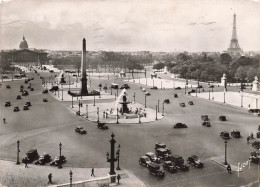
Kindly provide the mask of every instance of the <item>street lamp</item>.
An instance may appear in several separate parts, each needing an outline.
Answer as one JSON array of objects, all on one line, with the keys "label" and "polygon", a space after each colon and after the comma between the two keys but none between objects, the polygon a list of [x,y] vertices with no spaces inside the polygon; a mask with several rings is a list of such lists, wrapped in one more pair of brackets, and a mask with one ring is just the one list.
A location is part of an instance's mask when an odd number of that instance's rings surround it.
[{"label": "street lamp", "polygon": [[256,109],[258,109],[258,99],[256,97]]},{"label": "street lamp", "polygon": [[80,114],[80,99],[79,102],[78,106],[79,104],[79,116]]},{"label": "street lamp", "polygon": [[20,164],[19,159],[19,154],[20,150],[19,147],[20,141],[18,139],[17,144],[17,160],[16,164],[19,165]]},{"label": "street lamp", "polygon": [[210,88],[209,90],[209,101],[210,99]]},{"label": "street lamp", "polygon": [[94,102],[93,106],[95,106],[95,94],[94,97]]},{"label": "street lamp", "polygon": [[160,100],[158,98],[158,114],[159,112],[159,104]]},{"label": "street lamp", "polygon": [[161,82],[161,90],[162,88],[162,80]]},{"label": "street lamp", "polygon": [[164,116],[164,101],[162,104],[162,116]]},{"label": "street lamp", "polygon": [[243,107],[243,92],[241,92],[241,107]]},{"label": "street lamp", "polygon": [[60,154],[59,160],[59,164],[58,168],[61,169],[62,168],[61,163],[61,154],[62,144],[60,142],[59,146]]},{"label": "street lamp", "polygon": [[63,88],[62,90],[62,101],[63,99]]},{"label": "street lamp", "polygon": [[225,102],[225,90],[224,92],[224,104]]},{"label": "street lamp", "polygon": [[74,108],[73,105],[73,95],[72,98],[72,108]]},{"label": "street lamp", "polygon": [[97,123],[99,123],[99,107],[97,107],[97,112],[98,118],[97,119]]},{"label": "street lamp", "polygon": [[70,174],[70,187],[72,187],[72,177],[73,173],[70,169],[69,176]]},{"label": "street lamp", "polygon": [[135,92],[133,97],[134,99],[134,104],[135,102]]},{"label": "street lamp", "polygon": [[156,106],[156,116],[155,120],[159,120],[157,118],[157,104]]},{"label": "street lamp", "polygon": [[185,86],[185,95],[186,93],[186,84]]},{"label": "street lamp", "polygon": [[228,165],[227,160],[227,140],[225,140],[224,144],[225,142],[225,160],[224,165]]},{"label": "street lamp", "polygon": [[88,118],[88,105],[86,103],[86,118]]},{"label": "street lamp", "polygon": [[120,143],[118,146],[118,149],[116,153],[117,157],[117,159],[118,161],[117,160],[118,164],[116,170],[121,170],[121,168],[119,166],[120,152]]},{"label": "street lamp", "polygon": [[[111,147],[110,145],[110,149],[111,155],[109,159],[109,155],[108,151],[106,155],[107,157],[107,162],[111,163],[110,164],[110,170],[109,174],[111,175],[115,175],[116,174],[114,168],[114,162],[118,161],[117,160],[117,157],[116,159],[114,154],[115,150],[115,146],[114,148],[116,141],[114,138],[114,134],[112,132],[111,137],[112,137],[110,141]],[[115,181],[115,177],[111,177],[111,183],[114,183]]]},{"label": "street lamp", "polygon": [[119,119],[118,112],[118,107],[117,109],[117,114],[116,119],[117,119],[116,123],[119,124],[118,117]]},{"label": "street lamp", "polygon": [[145,95],[145,109],[146,107],[146,93]]},{"label": "street lamp", "polygon": [[70,90],[70,74],[69,76],[69,92]]}]

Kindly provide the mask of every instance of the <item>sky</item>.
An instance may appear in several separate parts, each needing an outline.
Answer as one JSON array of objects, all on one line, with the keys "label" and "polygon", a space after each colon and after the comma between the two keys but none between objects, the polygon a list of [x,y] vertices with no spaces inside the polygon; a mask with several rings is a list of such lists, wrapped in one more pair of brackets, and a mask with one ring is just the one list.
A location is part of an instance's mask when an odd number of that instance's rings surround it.
[{"label": "sky", "polygon": [[253,51],[260,50],[260,0],[76,0],[0,0],[0,49],[17,49],[24,34],[30,48],[57,50],[81,50],[82,44],[82,39],[86,37],[87,50],[138,51],[164,51],[168,52],[181,51],[199,52],[202,51],[223,51],[227,49],[229,45],[232,33],[233,14],[236,13],[237,21],[237,34],[240,47],[245,51]]}]

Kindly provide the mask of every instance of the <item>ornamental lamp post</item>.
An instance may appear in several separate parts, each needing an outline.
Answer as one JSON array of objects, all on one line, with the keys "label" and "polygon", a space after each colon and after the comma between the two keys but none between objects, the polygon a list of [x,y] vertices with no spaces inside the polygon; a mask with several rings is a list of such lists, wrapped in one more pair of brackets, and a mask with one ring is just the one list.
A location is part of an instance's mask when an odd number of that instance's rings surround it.
[{"label": "ornamental lamp post", "polygon": [[155,120],[158,120],[157,115],[157,104],[156,106],[156,116]]},{"label": "ornamental lamp post", "polygon": [[135,92],[133,97],[134,99],[134,104],[135,102]]},{"label": "ornamental lamp post", "polygon": [[86,118],[88,118],[88,104],[86,104]]},{"label": "ornamental lamp post", "polygon": [[111,183],[115,183],[115,178],[116,180],[115,173],[116,175],[114,168],[114,162],[118,161],[117,160],[117,158],[115,158],[115,146],[116,140],[114,139],[114,135],[112,132],[111,136],[110,145],[111,143],[110,150],[111,155],[109,159],[109,155],[108,151],[106,155],[107,157],[107,162],[111,163],[110,164],[110,170],[109,174],[111,175],[115,175],[112,177],[111,178]]},{"label": "ornamental lamp post", "polygon": [[209,90],[209,101],[210,99],[210,88]]},{"label": "ornamental lamp post", "polygon": [[158,98],[158,114],[159,112],[159,106],[160,100]]},{"label": "ornamental lamp post", "polygon": [[62,90],[62,101],[63,99],[63,88]]},{"label": "ornamental lamp post", "polygon": [[79,105],[78,103],[79,107],[79,116],[80,114],[80,106],[81,104],[79,99]]},{"label": "ornamental lamp post", "polygon": [[99,120],[99,107],[97,107],[97,116],[98,114],[97,123],[101,122]]},{"label": "ornamental lamp post", "polygon": [[94,102],[93,106],[95,106],[95,94],[94,97]]},{"label": "ornamental lamp post", "polygon": [[70,187],[72,187],[72,177],[73,173],[70,169],[69,176],[70,174]]},{"label": "ornamental lamp post", "polygon": [[72,98],[72,108],[74,108],[73,105],[73,95]]},{"label": "ornamental lamp post", "polygon": [[229,164],[227,162],[227,140],[225,140],[224,144],[225,142],[225,160],[224,165],[225,165]]},{"label": "ornamental lamp post", "polygon": [[145,109],[146,107],[146,93],[145,95]]},{"label": "ornamental lamp post", "polygon": [[243,107],[243,92],[241,92],[241,107]]},{"label": "ornamental lamp post", "polygon": [[118,149],[116,153],[117,157],[117,159],[118,161],[117,160],[118,164],[116,170],[121,170],[121,168],[119,166],[120,152],[120,143],[118,146]]},{"label": "ornamental lamp post", "polygon": [[61,154],[62,144],[60,142],[59,146],[60,154],[59,160],[59,164],[58,168],[61,169],[62,168],[61,163]]},{"label": "ornamental lamp post", "polygon": [[162,116],[164,116],[164,101],[162,104]]},{"label": "ornamental lamp post", "polygon": [[69,76],[69,92],[70,90],[70,74]]},{"label": "ornamental lamp post", "polygon": [[16,164],[19,165],[20,164],[19,159],[19,154],[20,150],[19,147],[20,141],[18,139],[17,144],[17,160]]},{"label": "ornamental lamp post", "polygon": [[118,107],[117,109],[117,114],[116,119],[117,119],[116,123],[119,124],[118,117],[119,119],[118,112]]},{"label": "ornamental lamp post", "polygon": [[225,99],[225,90],[224,93],[224,104],[226,102]]}]

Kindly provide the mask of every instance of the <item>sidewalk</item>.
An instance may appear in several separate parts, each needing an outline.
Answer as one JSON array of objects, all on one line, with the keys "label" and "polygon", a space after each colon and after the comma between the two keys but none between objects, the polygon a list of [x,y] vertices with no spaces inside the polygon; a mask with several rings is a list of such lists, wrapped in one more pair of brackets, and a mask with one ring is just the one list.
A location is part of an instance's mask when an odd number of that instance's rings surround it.
[{"label": "sidewalk", "polygon": [[[73,173],[73,182],[79,181],[84,181],[92,179],[100,178],[108,176],[109,168],[95,168],[95,177],[91,177],[91,168],[79,168],[63,167],[61,170],[56,167],[48,166],[49,165],[44,166],[40,166],[32,164],[28,164],[29,168],[25,168],[24,164],[17,165],[12,161],[8,161],[0,160],[0,186],[30,187],[41,186],[48,186],[48,174],[52,172],[52,177],[53,185],[55,186],[59,184],[65,184],[70,182],[70,174],[69,176],[70,169]],[[121,175],[120,186],[132,187],[133,186],[139,187],[140,186],[145,186],[145,184],[141,181],[133,174],[126,170],[120,170],[119,173],[116,169],[117,175],[118,173]]]}]

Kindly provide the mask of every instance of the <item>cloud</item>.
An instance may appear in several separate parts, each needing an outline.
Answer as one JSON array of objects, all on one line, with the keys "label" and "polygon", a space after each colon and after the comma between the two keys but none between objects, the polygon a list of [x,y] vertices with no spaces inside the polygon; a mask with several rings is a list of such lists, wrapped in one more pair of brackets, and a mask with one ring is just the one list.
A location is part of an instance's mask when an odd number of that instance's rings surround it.
[{"label": "cloud", "polygon": [[209,25],[217,23],[215,22],[201,22],[200,24],[205,25]]}]

